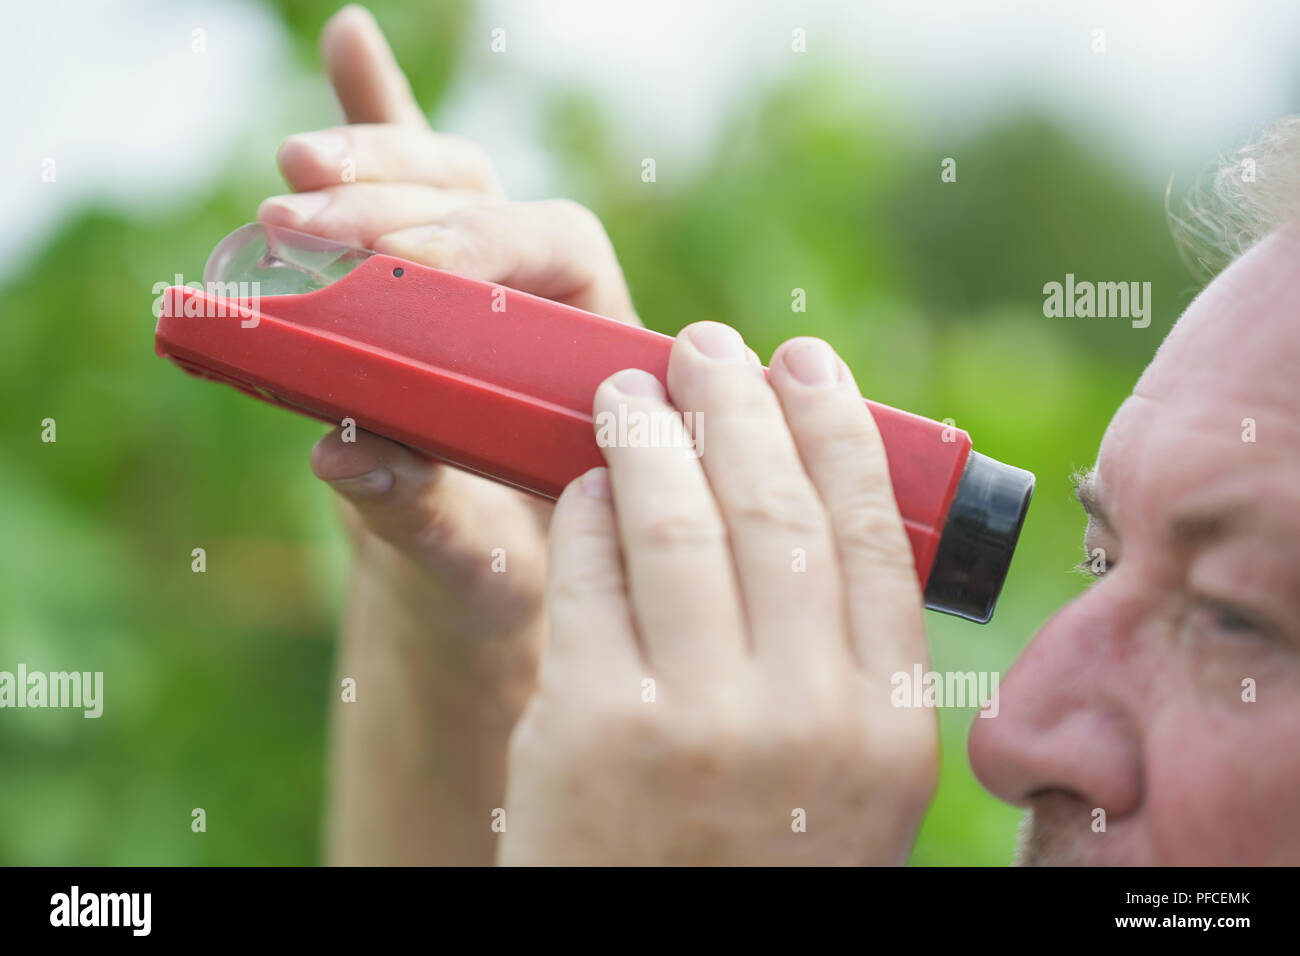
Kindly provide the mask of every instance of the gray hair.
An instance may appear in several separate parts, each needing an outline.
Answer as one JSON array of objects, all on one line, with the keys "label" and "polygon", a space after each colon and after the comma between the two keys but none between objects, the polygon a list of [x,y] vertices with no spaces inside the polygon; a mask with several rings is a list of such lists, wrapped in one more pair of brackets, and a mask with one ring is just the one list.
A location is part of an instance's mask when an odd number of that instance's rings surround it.
[{"label": "gray hair", "polygon": [[1182,211],[1169,213],[1180,251],[1190,269],[1208,279],[1265,236],[1300,215],[1300,116],[1290,115],[1273,122],[1246,145],[1220,157],[1184,198]]}]

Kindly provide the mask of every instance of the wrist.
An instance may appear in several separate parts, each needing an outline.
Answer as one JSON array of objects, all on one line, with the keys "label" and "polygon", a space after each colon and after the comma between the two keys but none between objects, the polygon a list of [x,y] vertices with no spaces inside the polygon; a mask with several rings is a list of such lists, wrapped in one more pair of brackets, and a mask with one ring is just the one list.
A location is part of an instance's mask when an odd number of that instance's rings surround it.
[{"label": "wrist", "polygon": [[348,650],[365,648],[399,662],[419,679],[456,697],[485,694],[525,700],[535,685],[537,665],[546,632],[544,604],[540,596],[534,601],[517,595],[492,604],[491,583],[471,587],[421,567],[380,539],[372,538],[359,548],[354,560],[342,637]]},{"label": "wrist", "polygon": [[527,638],[543,624],[545,611],[545,566],[511,567],[508,572],[494,573],[490,549],[484,548],[481,562],[456,561],[440,565],[429,559],[420,560],[373,534],[364,534],[357,542],[351,573],[352,594],[363,593],[374,598],[375,608],[405,631],[414,631],[423,645],[431,639],[480,643]]}]

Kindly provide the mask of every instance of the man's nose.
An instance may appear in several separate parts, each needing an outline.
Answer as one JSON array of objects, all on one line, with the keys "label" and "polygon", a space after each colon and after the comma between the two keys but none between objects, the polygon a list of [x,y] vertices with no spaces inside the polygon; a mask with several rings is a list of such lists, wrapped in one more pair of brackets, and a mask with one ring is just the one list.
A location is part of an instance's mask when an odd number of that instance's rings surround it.
[{"label": "man's nose", "polygon": [[1131,635],[1137,624],[1136,613],[1098,584],[1056,614],[1039,632],[1002,682],[998,716],[974,719],[968,746],[973,769],[980,782],[998,798],[1023,806],[1047,792],[1065,792],[1091,808],[1102,807],[1111,819],[1133,813],[1141,799],[1141,754],[1133,702],[1138,691]]}]

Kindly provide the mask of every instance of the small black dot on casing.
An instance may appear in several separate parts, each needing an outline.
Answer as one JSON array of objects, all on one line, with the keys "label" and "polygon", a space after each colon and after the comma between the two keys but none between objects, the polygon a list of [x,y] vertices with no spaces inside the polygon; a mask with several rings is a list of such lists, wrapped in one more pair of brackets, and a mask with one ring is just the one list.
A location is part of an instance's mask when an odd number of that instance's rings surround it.
[{"label": "small black dot on casing", "polygon": [[403,269],[399,267],[394,269],[393,272],[394,277],[398,277],[398,278],[402,277],[404,273]]}]

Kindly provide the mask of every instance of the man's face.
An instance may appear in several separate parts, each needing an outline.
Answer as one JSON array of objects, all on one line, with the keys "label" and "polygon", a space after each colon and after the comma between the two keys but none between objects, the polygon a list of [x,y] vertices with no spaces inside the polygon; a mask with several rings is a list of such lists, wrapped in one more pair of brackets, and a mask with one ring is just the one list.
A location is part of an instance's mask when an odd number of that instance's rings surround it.
[{"label": "man's face", "polygon": [[1182,317],[1106,430],[1094,473],[1080,482],[1080,498],[1089,512],[1086,541],[1089,558],[1103,548],[1106,569],[1089,589],[1056,614],[1037,635],[1002,684],[1000,716],[975,722],[968,746],[976,776],[998,797],[1029,808],[1020,850],[1022,862],[1053,864],[1296,864],[1300,856],[1300,222],[1266,239],[1217,278]]}]

